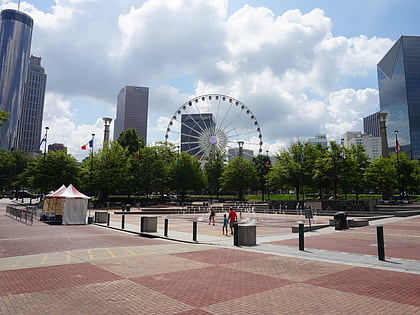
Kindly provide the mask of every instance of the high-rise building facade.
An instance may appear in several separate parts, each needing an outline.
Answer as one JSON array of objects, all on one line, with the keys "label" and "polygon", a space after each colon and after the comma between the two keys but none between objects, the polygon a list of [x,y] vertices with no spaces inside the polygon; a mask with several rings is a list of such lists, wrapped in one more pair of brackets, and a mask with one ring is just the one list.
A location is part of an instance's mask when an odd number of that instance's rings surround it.
[{"label": "high-rise building facade", "polygon": [[343,136],[343,145],[346,147],[361,145],[364,149],[366,154],[368,155],[370,159],[374,159],[382,156],[381,141],[381,137],[374,136],[370,134],[363,134],[360,132],[346,132]]},{"label": "high-rise building facade", "polygon": [[312,145],[316,145],[319,144],[323,147],[325,148],[328,147],[328,142],[326,134],[318,134],[314,137],[316,138],[310,138],[307,142]]},{"label": "high-rise building facade", "polygon": [[32,35],[33,21],[31,17],[19,11],[8,9],[1,11],[0,26],[0,109],[9,113],[9,119],[4,123],[0,129],[0,147],[7,149],[17,148],[19,139],[19,129],[22,111],[24,88],[27,76]]},{"label": "high-rise building facade", "polygon": [[147,144],[147,131],[148,111],[149,87],[126,86],[120,90],[117,100],[117,109],[116,118],[114,124],[114,140],[118,139],[120,133],[127,129],[135,128],[139,134]]},{"label": "high-rise building facade", "polygon": [[29,66],[27,80],[25,85],[22,112],[18,145],[17,146],[20,150],[32,152],[39,152],[41,135],[46,83],[46,76],[44,68],[41,65],[41,58],[39,57],[31,56]]},{"label": "high-rise building facade", "polygon": [[405,152],[410,159],[420,159],[420,62],[420,36],[401,36],[383,58],[377,65],[380,106],[381,112],[388,113],[387,124],[387,133],[389,150],[394,151],[396,142],[394,132],[398,130],[398,139],[401,150]]},{"label": "high-rise building facade", "polygon": [[[200,135],[207,135],[206,131],[214,130],[215,125],[212,113],[202,113],[198,114],[185,114],[181,115],[181,152],[186,152],[193,156],[197,156],[201,154],[202,149],[200,146]],[[209,136],[212,133],[208,133]]]},{"label": "high-rise building facade", "polygon": [[363,118],[364,135],[365,134],[371,135],[375,137],[380,137],[380,128],[379,115],[378,117],[379,112],[375,113]]}]

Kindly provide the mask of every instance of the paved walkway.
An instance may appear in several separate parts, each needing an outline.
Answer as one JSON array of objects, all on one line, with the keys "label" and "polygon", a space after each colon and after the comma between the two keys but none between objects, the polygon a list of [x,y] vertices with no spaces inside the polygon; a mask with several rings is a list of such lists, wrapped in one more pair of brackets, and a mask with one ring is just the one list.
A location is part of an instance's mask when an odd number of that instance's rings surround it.
[{"label": "paved walkway", "polygon": [[[27,226],[4,215],[4,205],[0,205],[0,314],[250,314],[254,313],[275,314],[420,314],[420,217],[396,218],[370,222],[384,226],[386,262],[377,261],[375,226],[339,231],[330,228],[305,233],[305,251],[298,251],[296,234],[291,233],[290,225],[302,218],[296,217],[281,217],[257,219],[257,246],[237,248],[232,245],[232,237],[221,235],[221,224],[210,225],[199,219],[197,240],[201,243],[192,242],[192,219],[169,217],[169,237],[184,240],[176,242],[163,238],[162,220],[155,238],[148,238],[117,229],[120,223],[116,217],[111,220],[114,229],[94,225],[62,226],[49,225],[36,221],[33,226]],[[132,217],[126,221],[126,228],[138,232],[138,217]]]}]

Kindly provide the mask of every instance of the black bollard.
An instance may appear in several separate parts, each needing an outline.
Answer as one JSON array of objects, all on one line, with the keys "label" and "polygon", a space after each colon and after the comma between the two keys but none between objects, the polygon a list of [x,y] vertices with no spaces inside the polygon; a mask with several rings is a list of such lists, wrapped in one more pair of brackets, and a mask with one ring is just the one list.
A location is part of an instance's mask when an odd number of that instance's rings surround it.
[{"label": "black bollard", "polygon": [[193,241],[197,241],[197,222],[195,219],[193,222]]},{"label": "black bollard", "polygon": [[121,229],[124,230],[125,224],[125,215],[122,215]]},{"label": "black bollard", "polygon": [[168,235],[168,218],[165,218],[164,221],[164,236],[167,237]]},{"label": "black bollard", "polygon": [[234,242],[234,246],[239,246],[239,231],[238,224],[237,222],[233,222],[234,238],[233,237]]},{"label": "black bollard", "polygon": [[378,259],[382,261],[385,261],[385,257],[384,242],[383,226],[379,226],[381,225],[377,226],[377,239],[378,255]]},{"label": "black bollard", "polygon": [[299,250],[304,251],[304,223],[299,223]]},{"label": "black bollard", "polygon": [[110,224],[110,213],[108,213],[107,216],[107,226],[111,225]]}]

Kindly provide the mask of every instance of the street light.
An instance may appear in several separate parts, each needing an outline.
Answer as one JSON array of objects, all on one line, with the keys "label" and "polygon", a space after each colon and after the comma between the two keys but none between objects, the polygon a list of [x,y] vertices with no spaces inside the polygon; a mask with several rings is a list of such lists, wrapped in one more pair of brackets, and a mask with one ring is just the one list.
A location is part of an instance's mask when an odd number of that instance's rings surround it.
[{"label": "street light", "polygon": [[[94,141],[95,133],[92,133],[91,145],[91,149],[90,168],[90,177],[89,190],[93,189],[92,188],[92,184],[93,168],[93,151]],[[91,192],[92,194],[93,196],[93,192]]]},{"label": "street light", "polygon": [[395,150],[397,158],[397,164],[398,182],[398,187],[399,191],[400,199],[402,199],[402,193],[400,177],[400,169],[399,156],[400,146],[398,140],[398,130],[394,130],[395,138]]},{"label": "street light", "polygon": [[238,141],[239,151],[239,157],[242,157],[243,153],[243,149],[244,141]]},{"label": "street light", "polygon": [[50,127],[45,127],[45,135],[44,150],[44,160],[46,155],[47,149],[47,135],[49,128]]}]

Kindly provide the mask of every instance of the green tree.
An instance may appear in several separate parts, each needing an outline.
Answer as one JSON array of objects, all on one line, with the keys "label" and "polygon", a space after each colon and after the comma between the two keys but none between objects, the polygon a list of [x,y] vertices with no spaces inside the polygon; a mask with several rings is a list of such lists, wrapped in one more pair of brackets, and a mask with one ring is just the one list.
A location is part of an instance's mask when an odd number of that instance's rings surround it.
[{"label": "green tree", "polygon": [[343,175],[343,168],[344,166],[342,154],[342,148],[335,142],[331,140],[329,149],[324,156],[319,157],[316,161],[314,166],[315,166],[313,178],[318,184],[322,196],[322,187],[327,191],[332,190],[335,199],[338,195],[339,184],[342,179]]},{"label": "green tree", "polygon": [[244,192],[248,190],[254,189],[257,185],[258,181],[257,172],[252,162],[247,160],[242,157],[236,157],[232,159],[224,169],[223,173],[221,178],[222,188],[227,191],[236,192],[240,200],[244,200]]},{"label": "green tree", "polygon": [[93,184],[98,193],[98,199],[102,201],[107,198],[108,194],[121,190],[126,188],[129,180],[130,170],[130,164],[128,150],[127,148],[123,148],[117,141],[113,141],[109,146],[105,146],[96,153],[93,157]]},{"label": "green tree", "polygon": [[167,181],[169,176],[170,168],[168,164],[166,163],[163,155],[159,154],[161,148],[155,147],[145,147],[140,150],[138,161],[139,161],[139,178],[141,190],[145,192],[147,197],[148,197],[151,192],[155,191],[159,191],[164,186]]},{"label": "green tree", "polygon": [[204,166],[204,170],[207,178],[208,188],[210,195],[215,195],[219,199],[219,193],[221,186],[221,177],[223,172],[224,166],[222,155],[219,151],[211,153],[208,158]]},{"label": "green tree", "polygon": [[2,110],[0,110],[0,125],[1,127],[3,123],[8,120],[8,117],[9,113]]},{"label": "green tree", "polygon": [[404,199],[405,193],[411,191],[416,190],[418,183],[416,179],[416,174],[418,166],[418,161],[413,160],[409,160],[404,152],[400,152],[397,154],[395,153],[391,155],[390,159],[395,166],[397,173],[397,189],[400,195],[400,199]]},{"label": "green tree", "polygon": [[145,147],[145,142],[143,138],[139,136],[138,132],[135,128],[131,128],[123,131],[119,136],[117,140],[117,141],[123,148],[127,148],[129,155],[136,156],[138,153],[140,149]]},{"label": "green tree", "polygon": [[264,200],[264,196],[267,186],[267,176],[270,170],[271,164],[271,163],[270,159],[268,155],[257,155],[259,156],[253,158],[253,162],[257,172],[259,188],[261,191],[261,198],[263,202]]},{"label": "green tree", "polygon": [[380,157],[373,160],[370,164],[366,171],[367,178],[369,187],[371,187],[381,192],[383,199],[389,199],[388,193],[394,189],[397,185],[397,172],[395,163],[389,158]]},{"label": "green tree", "polygon": [[28,164],[31,159],[26,152],[17,150],[11,151],[7,151],[3,149],[0,149],[0,189],[5,190],[10,190],[18,187],[14,187],[22,184],[18,180],[18,175],[24,172]]},{"label": "green tree", "polygon": [[186,193],[192,191],[199,192],[205,187],[206,183],[205,176],[200,166],[199,161],[194,158],[186,152],[181,152],[176,160],[172,165],[171,170],[171,188],[179,194],[177,195],[181,195],[181,200],[185,202],[185,197]]},{"label": "green tree", "polygon": [[29,164],[25,171],[19,177],[19,181],[24,185],[28,185],[32,188],[37,189],[44,193],[57,189],[62,185],[67,185],[72,184],[79,187],[80,182],[78,161],[75,158],[63,151],[51,151],[46,154],[39,156],[31,162]]},{"label": "green tree", "polygon": [[366,170],[369,164],[369,157],[365,152],[364,147],[360,145],[353,145],[349,148],[345,148],[344,157],[343,173],[344,187],[344,192],[345,194],[347,189],[356,193],[356,200],[360,199],[359,198],[359,194],[362,189],[366,187]]},{"label": "green tree", "polygon": [[304,166],[305,160],[305,147],[303,143],[298,141],[290,145],[288,149],[280,151],[280,153],[276,155],[276,161],[271,171],[268,176],[268,183],[272,189],[294,189],[296,194],[296,198],[298,201],[301,195],[305,176],[305,170]]}]

